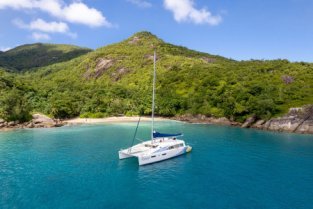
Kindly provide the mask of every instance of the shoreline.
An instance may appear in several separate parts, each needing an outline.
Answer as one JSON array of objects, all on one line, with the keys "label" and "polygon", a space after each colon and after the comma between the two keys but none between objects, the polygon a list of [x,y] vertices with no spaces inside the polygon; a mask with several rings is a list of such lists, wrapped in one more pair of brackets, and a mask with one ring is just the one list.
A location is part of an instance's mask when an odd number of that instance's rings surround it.
[{"label": "shoreline", "polygon": [[[267,121],[260,120],[258,121],[253,120],[252,121],[250,117],[245,123],[234,122],[226,118],[216,118],[208,117],[201,115],[192,116],[190,115],[184,115],[186,116],[167,117],[155,117],[155,121],[174,121],[193,124],[211,124],[233,126],[244,128],[250,128],[259,130],[279,132],[292,133],[309,134],[313,134],[313,129],[312,131],[313,124],[313,120],[307,120],[297,121],[294,117],[290,117],[274,118]],[[57,120],[49,118],[44,115],[36,114],[38,115],[34,117],[40,117],[45,119],[37,123],[35,118],[30,122],[22,124],[16,123],[12,126],[8,125],[9,126],[0,127],[0,132],[5,132],[17,130],[39,128],[52,128],[64,126],[71,126],[87,124],[96,124],[115,123],[138,122],[140,116],[120,116],[116,117],[94,118],[75,118],[64,120]],[[151,122],[151,117],[146,116],[142,116],[141,121],[147,122]]]},{"label": "shoreline", "polygon": [[[71,126],[87,124],[95,124],[116,123],[138,122],[138,121],[140,116],[120,116],[116,117],[94,118],[75,118],[63,120],[57,120],[49,119],[52,120],[47,123],[43,122],[36,123],[35,126],[32,122],[24,124],[15,123],[11,125],[0,127],[0,132],[5,132],[19,130],[27,129],[42,128],[55,128],[65,126]],[[159,117],[155,117],[154,120],[157,121],[179,121],[174,119],[170,118]],[[151,117],[142,116],[141,119],[142,122],[149,122],[151,121]]]},{"label": "shoreline", "polygon": [[[132,122],[136,122],[139,120],[139,116],[122,116],[118,117],[114,117],[96,118],[77,118],[69,119],[62,121],[65,125],[87,124],[109,123],[113,123]],[[172,120],[174,119],[159,117],[155,117],[154,120],[157,121],[165,121]],[[145,117],[141,117],[141,121],[151,121],[151,117],[147,117],[143,116]]]}]

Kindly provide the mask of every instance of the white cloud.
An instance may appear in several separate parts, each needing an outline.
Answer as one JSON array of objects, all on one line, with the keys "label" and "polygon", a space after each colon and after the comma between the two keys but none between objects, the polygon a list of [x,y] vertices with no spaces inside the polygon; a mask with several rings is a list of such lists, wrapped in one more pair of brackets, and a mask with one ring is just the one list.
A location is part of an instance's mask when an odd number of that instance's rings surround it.
[{"label": "white cloud", "polygon": [[33,31],[48,33],[59,33],[67,35],[71,37],[72,38],[76,38],[78,34],[70,32],[69,28],[67,24],[63,22],[57,22],[51,21],[53,22],[47,22],[39,18],[33,21],[28,24],[24,23],[22,20],[18,19],[13,20],[13,24],[14,24],[20,28],[27,29]]},{"label": "white cloud", "polygon": [[204,8],[200,9],[196,9],[194,6],[194,0],[164,0],[164,7],[172,12],[173,12],[174,18],[177,22],[191,22],[197,24],[201,24],[218,25],[222,20],[221,16],[217,15],[217,16],[212,15],[211,12]]},{"label": "white cloud", "polygon": [[47,33],[60,33],[65,34],[73,38],[77,38],[77,34],[70,32],[67,24],[63,22],[56,22],[54,21],[50,22],[46,22],[46,21],[39,18],[33,21],[28,24],[24,23],[22,20],[18,19],[13,20],[13,24],[14,24],[20,28],[27,29],[33,31],[39,31]]},{"label": "white cloud", "polygon": [[55,33],[53,32],[60,33],[67,33],[69,30],[69,28],[67,24],[63,22],[47,22],[41,19],[38,19],[34,21],[29,24],[31,30],[42,30],[40,31]]},{"label": "white cloud", "polygon": [[152,4],[150,2],[143,0],[126,0],[129,2],[138,6],[139,7],[143,8],[147,8],[152,7]]},{"label": "white cloud", "polygon": [[32,5],[32,1],[30,0],[16,0],[12,1],[8,0],[0,0],[0,9],[11,7],[11,8],[16,9],[28,8],[29,9],[33,7]]},{"label": "white cloud", "polygon": [[0,47],[0,51],[4,52],[9,50],[13,48],[9,47]]},{"label": "white cloud", "polygon": [[51,39],[49,35],[44,33],[35,32],[33,33],[32,34],[32,38],[37,41],[42,40],[50,40]]},{"label": "white cloud", "polygon": [[38,1],[30,0],[24,0],[26,1],[30,1],[34,2],[33,4],[33,8],[35,9],[39,9],[43,11],[48,13],[53,16],[58,17],[62,16],[62,8],[64,5],[64,3],[62,1],[58,0],[36,0]]},{"label": "white cloud", "polygon": [[37,9],[48,13],[53,16],[65,21],[73,23],[82,24],[87,25],[91,27],[96,27],[103,26],[110,27],[111,23],[106,19],[100,11],[94,8],[90,8],[85,4],[80,1],[78,2],[74,2],[68,5],[63,2],[64,1],[58,0],[4,0],[0,0],[0,9],[10,8],[18,10],[27,9]]},{"label": "white cloud", "polygon": [[13,23],[19,27],[31,30],[36,30],[45,32],[50,33],[67,33],[69,32],[69,28],[67,24],[63,22],[57,22],[51,21],[53,22],[47,22],[39,18],[34,21],[30,22],[29,24],[25,24],[22,20],[18,19],[13,20]]},{"label": "white cloud", "polygon": [[101,12],[93,8],[89,8],[84,4],[80,2],[78,3],[73,3],[66,7],[64,7],[61,17],[70,22],[75,23],[79,23],[87,25],[94,27],[103,26],[111,27],[111,23],[107,21],[105,17],[103,16]]}]

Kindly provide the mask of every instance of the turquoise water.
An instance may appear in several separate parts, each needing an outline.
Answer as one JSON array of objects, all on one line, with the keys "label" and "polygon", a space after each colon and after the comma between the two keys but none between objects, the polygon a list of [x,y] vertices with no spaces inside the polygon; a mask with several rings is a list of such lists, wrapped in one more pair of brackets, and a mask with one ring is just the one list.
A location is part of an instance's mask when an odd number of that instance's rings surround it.
[{"label": "turquoise water", "polygon": [[[121,208],[125,209],[132,208],[140,209],[161,208],[167,208],[171,209],[180,208],[196,209],[203,208],[236,208],[240,209],[263,208],[287,208],[296,209],[313,208],[313,137],[309,135],[303,135],[276,133],[222,126],[186,124],[173,122],[158,122],[159,131],[184,131],[186,142],[193,147],[193,151],[189,154],[155,164],[139,167],[136,159],[118,161],[117,150],[129,146],[137,123],[109,124],[56,128],[58,129],[37,129],[0,133],[0,209],[23,208]],[[139,138],[149,137],[149,124],[143,123],[139,129]]]}]

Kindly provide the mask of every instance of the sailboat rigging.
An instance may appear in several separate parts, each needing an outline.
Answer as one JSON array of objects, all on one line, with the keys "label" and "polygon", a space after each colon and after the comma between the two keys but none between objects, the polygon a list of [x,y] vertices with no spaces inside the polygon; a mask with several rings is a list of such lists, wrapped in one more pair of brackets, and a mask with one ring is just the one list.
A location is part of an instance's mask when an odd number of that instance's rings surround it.
[{"label": "sailboat rigging", "polygon": [[156,71],[156,51],[154,51],[154,58],[153,81],[152,102],[151,125],[151,140],[143,142],[133,146],[133,144],[138,128],[140,121],[140,117],[139,119],[131,147],[123,149],[118,152],[119,156],[119,159],[123,159],[133,157],[137,157],[139,165],[144,165],[153,163],[161,161],[175,157],[186,153],[191,151],[192,147],[185,144],[185,141],[177,138],[183,136],[183,133],[173,134],[168,134],[156,132],[154,129],[155,101],[155,93]]}]

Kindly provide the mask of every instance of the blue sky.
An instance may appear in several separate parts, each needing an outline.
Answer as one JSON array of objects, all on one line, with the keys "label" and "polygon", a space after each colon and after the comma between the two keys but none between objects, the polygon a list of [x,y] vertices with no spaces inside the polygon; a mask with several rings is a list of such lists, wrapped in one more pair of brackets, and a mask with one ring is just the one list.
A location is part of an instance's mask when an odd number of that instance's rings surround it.
[{"label": "blue sky", "polygon": [[151,32],[168,42],[204,52],[215,54],[238,60],[261,59],[288,59],[292,61],[304,61],[313,62],[313,0],[197,0],[55,0],[0,0],[0,49],[5,50],[22,44],[38,42],[71,44],[88,47],[93,49],[117,42],[127,38],[136,32],[146,30]]}]

